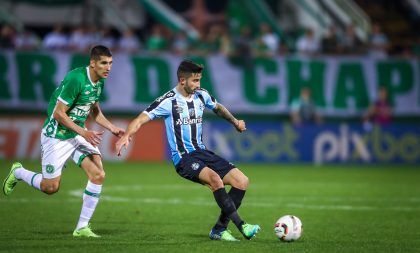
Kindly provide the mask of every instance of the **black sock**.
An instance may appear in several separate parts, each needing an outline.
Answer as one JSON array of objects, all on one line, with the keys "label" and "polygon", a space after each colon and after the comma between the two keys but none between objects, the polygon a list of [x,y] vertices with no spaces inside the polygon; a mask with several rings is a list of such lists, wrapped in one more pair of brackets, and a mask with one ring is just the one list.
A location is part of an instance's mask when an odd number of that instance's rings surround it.
[{"label": "black sock", "polygon": [[[234,203],[236,208],[236,210],[238,210],[244,197],[246,191],[233,187],[232,187],[228,194]],[[226,229],[230,220],[226,214],[222,212],[221,213],[214,227],[215,230],[222,230]]]},{"label": "black sock", "polygon": [[237,213],[235,205],[231,198],[226,192],[225,188],[221,188],[213,192],[216,201],[218,205],[221,209],[224,214],[235,224],[240,231],[242,230],[242,224],[244,224],[244,222]]}]

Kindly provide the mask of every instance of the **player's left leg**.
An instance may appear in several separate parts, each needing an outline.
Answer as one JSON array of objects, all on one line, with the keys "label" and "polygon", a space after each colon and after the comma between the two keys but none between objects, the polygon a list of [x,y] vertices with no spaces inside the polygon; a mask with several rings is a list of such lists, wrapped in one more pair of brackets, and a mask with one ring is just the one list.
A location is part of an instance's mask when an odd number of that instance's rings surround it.
[{"label": "player's left leg", "polygon": [[[223,178],[224,185],[228,184],[232,186],[231,190],[229,191],[229,195],[234,203],[237,210],[240,206],[244,197],[247,187],[248,189],[249,179],[237,168],[232,168]],[[259,225],[243,224],[241,231],[246,239],[250,239],[254,237],[258,233],[260,229]],[[226,227],[229,221],[229,218],[225,216],[222,211],[221,216],[221,222],[226,221]]]},{"label": "player's left leg", "polygon": [[101,237],[95,234],[91,229],[89,225],[89,222],[97,206],[105,177],[105,173],[102,166],[101,157],[98,153],[84,157],[80,165],[82,169],[86,172],[88,178],[88,182],[83,194],[83,203],[79,220],[73,235],[77,237]]},{"label": "player's left leg", "polygon": [[88,178],[88,182],[83,194],[83,204],[78,223],[73,233],[73,236],[80,237],[101,237],[93,233],[89,225],[89,222],[92,217],[97,205],[98,204],[102,189],[102,185],[105,179],[105,172],[102,165],[101,155],[98,148],[93,146],[80,137],[78,135],[77,139],[82,145],[74,152],[73,159],[76,163],[78,165],[85,171]]},{"label": "player's left leg", "polygon": [[88,178],[88,182],[83,194],[83,203],[79,220],[73,235],[77,237],[100,237],[94,233],[93,233],[89,225],[89,222],[97,206],[102,189],[102,185],[105,178],[105,174],[102,163],[100,151],[97,146],[93,146],[82,137],[76,135],[75,140],[78,146],[72,157],[73,161],[84,170]]}]

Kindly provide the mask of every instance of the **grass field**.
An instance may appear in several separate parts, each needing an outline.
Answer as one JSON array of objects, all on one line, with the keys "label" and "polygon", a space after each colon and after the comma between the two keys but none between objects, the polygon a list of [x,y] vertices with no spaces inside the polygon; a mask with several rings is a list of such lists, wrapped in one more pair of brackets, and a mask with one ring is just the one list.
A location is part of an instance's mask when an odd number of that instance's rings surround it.
[{"label": "grass field", "polygon": [[[248,222],[260,224],[263,230],[251,241],[244,240],[234,226],[229,227],[241,241],[232,243],[208,240],[207,234],[218,216],[219,211],[209,190],[179,177],[169,163],[105,163],[107,178],[102,197],[92,221],[92,228],[103,237],[96,239],[73,238],[71,234],[77,221],[81,206],[81,193],[87,182],[82,171],[70,163],[63,174],[61,190],[51,197],[38,192],[21,182],[10,197],[0,196],[0,252],[242,252],[420,252],[420,170],[412,166],[336,166],[316,167],[309,165],[264,165],[238,164],[250,179],[250,187],[238,213]],[[301,240],[291,243],[284,243],[275,238],[273,229],[275,221],[284,214],[294,214],[302,219],[304,230]],[[11,161],[2,160],[0,172],[1,180],[7,175]],[[31,169],[40,168],[37,161],[26,161],[23,165]]]}]

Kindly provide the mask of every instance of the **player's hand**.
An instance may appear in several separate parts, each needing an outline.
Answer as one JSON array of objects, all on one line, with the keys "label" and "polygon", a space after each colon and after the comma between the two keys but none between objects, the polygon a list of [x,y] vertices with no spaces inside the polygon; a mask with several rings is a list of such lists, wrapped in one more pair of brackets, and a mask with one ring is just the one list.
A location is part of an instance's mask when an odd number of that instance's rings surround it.
[{"label": "player's hand", "polygon": [[99,145],[102,140],[102,137],[104,133],[104,131],[90,131],[86,130],[83,136],[86,140],[87,141],[91,144],[96,147],[98,145]]},{"label": "player's hand", "polygon": [[238,132],[242,132],[246,131],[246,128],[245,121],[241,120],[237,120],[237,123],[236,121],[235,127]]},{"label": "player's hand", "polygon": [[124,135],[125,131],[124,129],[117,127],[115,127],[111,130],[112,134],[113,134],[118,137],[122,137]]},{"label": "player's hand", "polygon": [[117,156],[121,156],[121,152],[123,148],[126,149],[127,149],[128,144],[130,143],[132,138],[127,135],[123,135],[116,143],[115,146],[117,154]]}]

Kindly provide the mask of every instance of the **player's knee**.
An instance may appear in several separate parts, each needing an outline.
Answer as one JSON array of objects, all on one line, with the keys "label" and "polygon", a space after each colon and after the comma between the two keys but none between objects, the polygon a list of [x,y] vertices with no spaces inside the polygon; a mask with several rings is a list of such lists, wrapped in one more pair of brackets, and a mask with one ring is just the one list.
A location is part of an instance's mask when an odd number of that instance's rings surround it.
[{"label": "player's knee", "polygon": [[90,181],[96,184],[102,184],[104,182],[105,178],[105,173],[102,169],[101,171],[95,172],[90,179]]},{"label": "player's knee", "polygon": [[57,184],[51,184],[47,185],[46,184],[43,188],[42,186],[42,191],[47,194],[50,195],[51,195],[58,192],[59,190],[59,185]]},{"label": "player's knee", "polygon": [[218,174],[214,173],[215,174],[210,175],[209,180],[209,184],[213,190],[216,190],[224,187],[223,181],[222,180]]},{"label": "player's knee", "polygon": [[242,190],[246,190],[248,187],[249,183],[249,179],[248,177],[244,175],[245,176],[243,176],[238,180],[238,184],[237,188],[241,189]]}]

